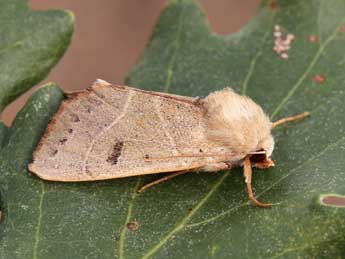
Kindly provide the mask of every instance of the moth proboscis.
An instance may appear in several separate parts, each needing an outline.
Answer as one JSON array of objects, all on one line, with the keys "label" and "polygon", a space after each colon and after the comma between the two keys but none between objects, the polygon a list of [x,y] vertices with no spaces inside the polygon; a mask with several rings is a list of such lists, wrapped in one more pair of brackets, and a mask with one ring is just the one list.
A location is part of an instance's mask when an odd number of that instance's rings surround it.
[{"label": "moth proboscis", "polygon": [[251,185],[252,167],[265,168],[274,166],[271,156],[274,148],[274,141],[271,130],[277,126],[289,121],[301,119],[309,115],[307,112],[272,123],[261,107],[248,97],[239,95],[229,88],[211,93],[205,98],[194,98],[165,93],[142,90],[125,86],[114,86],[102,80],[97,80],[89,89],[68,95],[67,100],[63,101],[59,109],[52,119],[34,153],[32,162],[29,166],[29,170],[44,180],[69,182],[92,181],[169,172],[173,173],[142,187],[139,192],[158,183],[182,174],[195,171],[212,172],[231,168],[237,166],[243,166],[248,195],[254,204],[261,207],[268,207],[272,204],[258,202],[253,194]]}]

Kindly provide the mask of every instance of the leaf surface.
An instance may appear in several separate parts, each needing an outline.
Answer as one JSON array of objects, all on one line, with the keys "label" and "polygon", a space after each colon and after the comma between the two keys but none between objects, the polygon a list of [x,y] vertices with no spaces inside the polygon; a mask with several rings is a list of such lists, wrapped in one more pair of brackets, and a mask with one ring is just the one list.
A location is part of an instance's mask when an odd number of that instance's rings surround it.
[{"label": "leaf surface", "polygon": [[[187,174],[138,194],[134,190],[157,177],[151,176],[80,184],[45,182],[27,172],[26,166],[31,159],[31,154],[53,112],[57,109],[62,94],[55,86],[49,86],[36,93],[17,117],[1,154],[0,173],[2,204],[5,217],[0,227],[0,258],[293,258],[343,258],[344,254],[345,209],[340,206],[324,206],[320,201],[320,195],[329,194],[345,195],[345,186],[344,88],[345,74],[345,2],[341,0],[264,1],[253,20],[237,34],[221,37],[210,32],[203,13],[192,0],[171,1],[161,16],[146,50],[128,78],[128,84],[142,88],[193,96],[205,96],[210,92],[230,85],[238,92],[247,94],[260,104],[273,120],[307,110],[311,112],[311,117],[303,121],[281,127],[275,131],[276,146],[273,157],[277,167],[267,170],[255,170],[253,178],[254,191],[260,200],[274,202],[272,209],[262,209],[252,206],[248,201],[241,170],[211,174]],[[273,31],[276,24],[295,35],[287,60],[280,58],[273,50],[274,42]],[[127,226],[130,222],[139,224],[137,231]],[[326,79],[321,83],[315,79],[316,74]],[[316,42],[310,40],[311,35],[318,37]]]},{"label": "leaf surface", "polygon": [[38,11],[32,11],[28,9],[28,0],[0,0],[0,104],[0,113],[5,107],[5,106],[44,78],[61,57],[69,44],[73,30],[74,17],[72,13],[60,10]]}]

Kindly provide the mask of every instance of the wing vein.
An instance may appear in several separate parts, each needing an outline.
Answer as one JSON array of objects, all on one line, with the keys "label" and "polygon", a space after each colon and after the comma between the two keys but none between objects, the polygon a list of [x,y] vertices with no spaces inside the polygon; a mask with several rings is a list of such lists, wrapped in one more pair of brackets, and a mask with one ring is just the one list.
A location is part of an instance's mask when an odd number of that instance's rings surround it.
[{"label": "wing vein", "polygon": [[86,168],[88,159],[92,150],[94,145],[99,138],[116,125],[125,115],[126,114],[133,95],[134,93],[133,91],[129,90],[127,100],[124,106],[122,113],[108,126],[102,129],[102,131],[92,140],[88,149],[87,150],[85,157],[83,161],[82,171],[85,172],[86,172]]},{"label": "wing vein", "polygon": [[166,136],[169,140],[170,144],[174,149],[172,150],[174,154],[174,155],[178,155],[179,153],[177,149],[177,146],[173,138],[170,134],[167,128],[167,124],[161,112],[159,104],[160,104],[161,100],[159,99],[154,99],[155,104],[156,112],[158,116],[162,126],[165,134]]},{"label": "wing vein", "polygon": [[114,106],[103,98],[101,96],[95,89],[93,92],[94,94],[97,98],[98,99],[104,104],[106,104],[106,105],[111,107],[112,109],[116,108]]}]

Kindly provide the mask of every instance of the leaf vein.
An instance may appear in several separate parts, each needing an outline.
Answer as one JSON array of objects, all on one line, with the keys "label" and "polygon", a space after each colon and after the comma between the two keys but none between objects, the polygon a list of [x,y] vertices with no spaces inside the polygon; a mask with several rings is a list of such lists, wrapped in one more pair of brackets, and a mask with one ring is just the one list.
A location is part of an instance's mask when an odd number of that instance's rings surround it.
[{"label": "leaf vein", "polygon": [[44,183],[42,182],[40,182],[41,186],[41,191],[39,204],[38,208],[39,212],[37,225],[35,235],[34,244],[33,255],[33,259],[37,259],[38,248],[40,240],[41,224],[42,220],[42,216],[43,212],[42,210],[45,193]]},{"label": "leaf vein", "polygon": [[[295,168],[293,169],[286,175],[277,180],[277,181],[261,192],[255,197],[259,197],[270,190],[279,183],[291,175],[299,169],[309,163],[321,156],[329,149],[337,145],[341,142],[345,140],[345,135],[344,137],[326,146],[322,151],[317,153],[317,155],[315,155],[309,159],[305,161]],[[230,213],[235,210],[248,204],[248,200],[247,202],[243,202],[243,203],[233,207],[213,217],[203,220],[202,221],[187,225],[188,228],[196,227],[201,225],[210,223]]]},{"label": "leaf vein", "polygon": [[182,23],[184,16],[185,9],[186,7],[184,6],[179,17],[177,32],[177,35],[175,40],[174,43],[175,48],[172,55],[171,59],[168,65],[167,74],[167,76],[165,84],[164,92],[168,92],[170,87],[173,74],[173,71],[175,64],[176,57],[178,53],[180,37],[181,37]]},{"label": "leaf vein", "polygon": [[15,48],[22,46],[24,41],[23,39],[16,41],[12,44],[4,47],[0,49],[0,54],[4,54],[3,53],[12,49]]},{"label": "leaf vein", "polygon": [[131,220],[133,207],[134,205],[135,199],[137,195],[137,190],[140,185],[141,181],[141,177],[138,177],[137,182],[134,187],[132,192],[131,199],[127,211],[127,215],[120,235],[119,242],[119,257],[120,259],[124,259],[125,257],[125,253],[124,249],[125,245],[125,241],[127,230],[127,223]]},{"label": "leaf vein", "polygon": [[[256,67],[257,60],[262,56],[266,40],[270,32],[271,31],[267,31],[264,35],[262,41],[262,46],[253,58],[251,62],[246,76],[243,82],[242,87],[242,94],[245,95],[247,94],[248,84],[251,78]],[[268,27],[271,28],[271,26]],[[272,19],[273,21],[273,18]]]},{"label": "leaf vein", "polygon": [[224,181],[229,174],[229,172],[226,172],[214,185],[204,197],[197,205],[194,209],[189,212],[175,227],[172,231],[171,231],[146,253],[142,258],[144,259],[148,259],[160,249],[174,234],[183,229],[186,225],[186,224],[193,216],[208,200],[212,195]]}]

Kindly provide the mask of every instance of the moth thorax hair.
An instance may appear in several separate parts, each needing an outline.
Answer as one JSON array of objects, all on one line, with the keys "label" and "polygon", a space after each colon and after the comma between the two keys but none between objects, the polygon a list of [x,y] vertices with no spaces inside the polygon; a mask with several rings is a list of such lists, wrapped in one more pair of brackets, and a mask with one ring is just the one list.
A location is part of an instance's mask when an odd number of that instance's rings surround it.
[{"label": "moth thorax hair", "polygon": [[251,152],[261,150],[265,150],[268,156],[272,154],[274,142],[271,132],[271,122],[260,106],[256,104],[253,100],[248,97],[237,94],[230,88],[225,88],[225,89],[211,93],[205,99],[206,117],[206,134],[208,139],[216,144],[226,147],[228,151],[235,154],[235,159],[240,159]]}]

